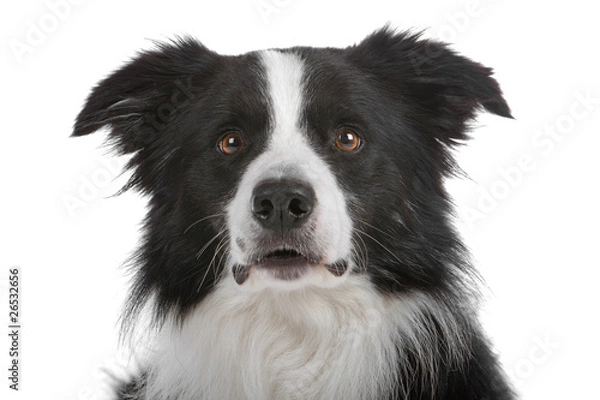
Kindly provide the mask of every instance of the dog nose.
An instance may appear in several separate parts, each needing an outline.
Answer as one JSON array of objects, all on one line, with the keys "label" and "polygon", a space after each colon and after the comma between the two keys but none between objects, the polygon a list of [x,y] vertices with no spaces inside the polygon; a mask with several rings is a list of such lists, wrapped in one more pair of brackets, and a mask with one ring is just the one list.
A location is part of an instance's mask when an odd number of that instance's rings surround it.
[{"label": "dog nose", "polygon": [[315,193],[311,186],[301,181],[295,180],[267,180],[257,185],[253,191],[252,202],[252,212],[255,218],[266,228],[284,233],[292,229],[302,226],[308,219],[314,207],[315,201]]}]

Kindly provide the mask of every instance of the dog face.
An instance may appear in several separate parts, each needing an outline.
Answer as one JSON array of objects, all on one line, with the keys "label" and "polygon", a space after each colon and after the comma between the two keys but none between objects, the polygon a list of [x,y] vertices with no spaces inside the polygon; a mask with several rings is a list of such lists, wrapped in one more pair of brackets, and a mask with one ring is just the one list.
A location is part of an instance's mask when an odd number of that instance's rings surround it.
[{"label": "dog face", "polygon": [[490,70],[451,52],[441,44],[382,29],[355,46],[344,49],[298,48],[255,52],[239,56],[220,56],[188,38],[144,53],[97,85],[78,117],[73,135],[86,135],[104,126],[110,129],[110,140],[122,154],[133,154],[129,166],[133,174],[127,188],[134,187],[150,197],[145,239],[137,256],[138,270],[131,298],[131,315],[151,296],[156,297],[158,314],[170,309],[182,315],[224,280],[234,280],[241,291],[296,290],[309,286],[325,289],[341,286],[352,275],[360,276],[386,292],[433,291],[451,284],[455,272],[446,266],[453,264],[461,248],[448,222],[449,201],[441,184],[454,167],[448,148],[466,139],[466,124],[480,107],[503,116],[511,115]]},{"label": "dog face", "polygon": [[260,54],[266,81],[270,120],[265,150],[250,162],[242,177],[235,195],[227,208],[227,222],[234,276],[240,285],[255,288],[273,285],[294,288],[307,284],[322,286],[337,285],[345,273],[352,256],[352,222],[347,209],[347,194],[343,191],[333,170],[331,158],[344,151],[336,147],[342,140],[359,142],[359,137],[345,125],[338,125],[333,121],[327,121],[326,125],[309,126],[307,122],[306,91],[303,80],[306,75],[304,62],[298,54],[269,51]]}]

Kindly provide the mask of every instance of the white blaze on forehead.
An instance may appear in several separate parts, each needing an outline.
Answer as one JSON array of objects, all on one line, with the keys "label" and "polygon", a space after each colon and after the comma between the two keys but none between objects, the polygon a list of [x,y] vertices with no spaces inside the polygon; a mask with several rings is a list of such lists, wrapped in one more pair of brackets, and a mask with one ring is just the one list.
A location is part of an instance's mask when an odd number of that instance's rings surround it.
[{"label": "white blaze on forehead", "polygon": [[299,131],[299,119],[302,112],[303,100],[303,84],[304,66],[302,61],[298,55],[291,53],[284,53],[273,50],[266,50],[261,55],[268,82],[268,94],[270,98],[272,133],[270,149],[274,150],[279,146],[294,145],[301,145],[303,141]]},{"label": "white blaze on forehead", "polygon": [[267,93],[270,110],[271,127],[267,149],[260,159],[255,160],[255,167],[261,166],[261,173],[267,173],[262,178],[279,178],[290,175],[290,167],[297,178],[301,178],[312,184],[314,189],[318,190],[319,181],[330,180],[331,187],[337,187],[334,177],[326,164],[310,146],[307,135],[301,127],[301,118],[303,113],[305,88],[304,86],[305,66],[299,55],[289,52],[283,52],[275,50],[267,50],[261,53],[261,59],[266,75],[268,92]]}]

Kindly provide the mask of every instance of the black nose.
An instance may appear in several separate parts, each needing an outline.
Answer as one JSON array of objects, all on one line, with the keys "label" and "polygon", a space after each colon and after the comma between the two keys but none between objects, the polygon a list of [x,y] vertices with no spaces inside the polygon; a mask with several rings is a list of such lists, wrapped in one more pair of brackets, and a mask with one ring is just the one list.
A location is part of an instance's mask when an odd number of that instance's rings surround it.
[{"label": "black nose", "polygon": [[292,229],[302,226],[308,219],[313,209],[315,202],[315,197],[314,190],[307,184],[301,181],[300,180],[268,180],[261,183],[254,188],[252,199],[252,211],[255,218],[266,228],[284,233]]}]

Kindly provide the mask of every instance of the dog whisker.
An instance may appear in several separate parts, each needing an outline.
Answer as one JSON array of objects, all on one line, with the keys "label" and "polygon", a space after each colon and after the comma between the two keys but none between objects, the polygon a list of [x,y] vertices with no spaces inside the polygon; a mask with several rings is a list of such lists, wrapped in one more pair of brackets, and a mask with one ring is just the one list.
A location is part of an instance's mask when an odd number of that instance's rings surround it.
[{"label": "dog whisker", "polygon": [[[225,236],[220,240],[215,249],[214,254],[211,260],[207,266],[205,268],[205,272],[203,278],[200,283],[198,287],[198,291],[200,291],[203,286],[206,279],[212,267],[216,257],[218,253],[222,250],[223,246],[228,244],[229,240],[227,236]],[[215,276],[216,274],[216,268],[215,270]]]},{"label": "dog whisker", "polygon": [[196,255],[196,259],[198,260],[210,245],[220,236],[227,233],[225,230],[221,230],[203,245],[203,247],[198,251]]},{"label": "dog whisker", "polygon": [[204,217],[196,221],[191,224],[184,230],[183,235],[185,235],[191,228],[200,223],[204,221],[209,219],[221,217],[225,216],[225,214],[221,213],[217,214],[215,214],[205,217]]}]

